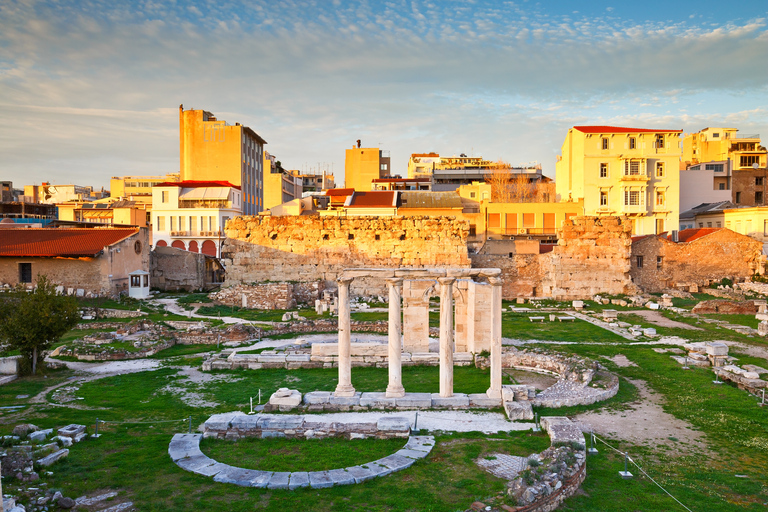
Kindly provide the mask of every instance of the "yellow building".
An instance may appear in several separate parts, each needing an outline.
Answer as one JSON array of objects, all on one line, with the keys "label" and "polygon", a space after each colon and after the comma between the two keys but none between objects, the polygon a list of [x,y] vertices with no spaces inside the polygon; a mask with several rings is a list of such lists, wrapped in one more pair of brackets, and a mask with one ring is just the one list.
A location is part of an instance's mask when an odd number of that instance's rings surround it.
[{"label": "yellow building", "polygon": [[390,176],[390,158],[389,151],[380,150],[379,148],[368,148],[354,147],[351,149],[347,149],[345,156],[345,188],[353,188],[358,191],[371,191],[373,180]]},{"label": "yellow building", "polygon": [[664,130],[629,128],[605,126],[576,126],[568,130],[556,168],[556,195],[559,202],[583,201],[584,215],[627,215],[633,222],[633,235],[654,234],[677,228],[679,223],[679,186],[680,136],[683,130]]},{"label": "yellow building", "polygon": [[750,237],[763,243],[768,243],[768,207],[750,207],[746,208],[733,208],[716,211],[697,214],[695,218],[695,225],[699,228],[715,228],[724,227],[736,232]]},{"label": "yellow building", "polygon": [[255,131],[238,123],[231,125],[222,120],[218,120],[212,113],[202,110],[184,110],[183,105],[179,107],[180,137],[180,181],[225,181],[241,188],[243,197],[242,214],[247,215],[255,215],[263,209],[264,201],[263,193],[264,151],[263,147],[266,142]]},{"label": "yellow building", "polygon": [[686,135],[683,139],[682,163],[685,167],[708,162],[729,161],[729,168],[725,171],[751,170],[756,163],[758,168],[765,168],[767,164],[767,153],[766,148],[762,146],[759,135],[747,135],[739,136],[737,128],[715,128],[709,127],[697,132]]},{"label": "yellow building", "polygon": [[117,199],[122,198],[151,205],[152,201],[152,187],[160,183],[179,181],[179,173],[170,173],[163,176],[132,176],[112,177],[110,181],[110,196]]}]

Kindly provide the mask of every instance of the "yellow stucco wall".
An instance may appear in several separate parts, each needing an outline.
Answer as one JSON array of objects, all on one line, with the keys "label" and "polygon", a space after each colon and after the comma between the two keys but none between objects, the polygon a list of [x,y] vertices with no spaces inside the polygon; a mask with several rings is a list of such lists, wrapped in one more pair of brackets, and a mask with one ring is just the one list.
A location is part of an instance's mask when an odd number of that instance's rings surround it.
[{"label": "yellow stucco wall", "polygon": [[[653,234],[659,231],[677,229],[679,222],[679,162],[681,153],[679,132],[600,133],[584,133],[573,128],[568,131],[562,149],[562,156],[556,164],[556,193],[558,201],[571,201],[584,200],[584,215],[627,215],[634,222],[633,234]],[[655,148],[656,134],[664,135],[664,148]],[[625,170],[627,163],[638,166],[628,174]],[[603,150],[603,139],[607,140],[607,148]],[[659,220],[663,222],[663,226],[656,226]],[[634,149],[629,139],[634,139]]]},{"label": "yellow stucco wall", "polygon": [[180,110],[180,175],[182,181],[195,180],[227,181],[238,186],[242,186],[242,126],[226,126],[225,121],[203,121],[204,110]]},{"label": "yellow stucco wall", "polygon": [[269,154],[265,150],[263,167],[264,171],[263,176],[263,187],[264,203],[263,210],[267,210],[283,203],[282,198],[282,174],[278,172],[272,174],[271,169],[272,164]]},{"label": "yellow stucco wall", "polygon": [[728,228],[735,232],[745,235],[764,243],[768,243],[768,207],[752,207],[750,208],[744,208],[728,209],[717,212],[702,214],[696,216],[696,228],[721,227]]},{"label": "yellow stucco wall", "polygon": [[345,155],[345,187],[349,188],[353,188],[358,191],[370,191],[372,180],[380,178],[380,150],[377,148],[355,148],[351,149],[347,149]]}]

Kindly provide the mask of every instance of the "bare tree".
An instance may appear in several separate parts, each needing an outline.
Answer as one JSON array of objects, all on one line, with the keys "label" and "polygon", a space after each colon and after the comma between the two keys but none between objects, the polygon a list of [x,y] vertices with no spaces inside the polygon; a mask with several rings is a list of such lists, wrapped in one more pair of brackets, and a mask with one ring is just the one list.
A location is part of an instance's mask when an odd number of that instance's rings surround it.
[{"label": "bare tree", "polygon": [[491,187],[491,202],[500,203],[513,202],[513,196],[510,175],[510,165],[500,160],[499,160],[493,168],[490,173],[486,174],[485,180]]},{"label": "bare tree", "polygon": [[535,201],[535,190],[529,179],[528,175],[521,173],[516,173],[511,179],[512,202],[526,203]]}]

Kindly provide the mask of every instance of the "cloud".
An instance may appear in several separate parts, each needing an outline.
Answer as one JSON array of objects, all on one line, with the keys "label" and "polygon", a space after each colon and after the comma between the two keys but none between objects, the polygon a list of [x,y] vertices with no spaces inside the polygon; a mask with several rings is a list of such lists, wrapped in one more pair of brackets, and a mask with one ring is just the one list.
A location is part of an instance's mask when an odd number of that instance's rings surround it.
[{"label": "cloud", "polygon": [[[47,179],[56,172],[61,180],[103,183],[114,173],[174,172],[178,167],[177,104],[210,110],[228,121],[247,124],[269,141],[268,149],[292,168],[333,162],[334,171],[343,168],[343,150],[358,138],[391,149],[395,170],[402,171],[409,153],[434,150],[446,153],[472,152],[512,161],[540,160],[549,168],[569,126],[608,120],[616,124],[667,119],[660,112],[693,111],[715,118],[729,114],[723,108],[749,113],[748,122],[766,124],[754,106],[766,103],[767,68],[757,65],[768,52],[768,37],[763,19],[695,26],[689,21],[636,23],[569,12],[564,17],[527,7],[480,2],[471,7],[461,2],[434,3],[402,0],[337,3],[257,0],[252,2],[147,3],[137,12],[129,2],[101,3],[7,2],[0,6],[0,105],[9,121],[0,127],[0,146],[14,180]],[[682,115],[672,126],[683,124]]]}]

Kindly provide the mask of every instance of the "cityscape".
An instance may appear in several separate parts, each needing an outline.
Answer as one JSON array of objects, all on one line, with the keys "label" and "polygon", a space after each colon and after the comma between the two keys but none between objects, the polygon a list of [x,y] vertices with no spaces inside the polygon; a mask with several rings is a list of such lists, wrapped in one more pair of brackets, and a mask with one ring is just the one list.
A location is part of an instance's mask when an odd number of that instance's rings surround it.
[{"label": "cityscape", "polygon": [[765,5],[747,5],[749,15],[718,6],[652,4],[644,11],[606,3],[422,2],[396,0],[228,4],[11,2],[0,5],[0,90],[4,91],[0,191],[0,511],[41,512],[72,509],[92,512],[207,510],[547,511],[763,510],[768,503],[768,422],[765,397],[768,380],[768,163],[765,70],[756,65],[767,52]]}]

